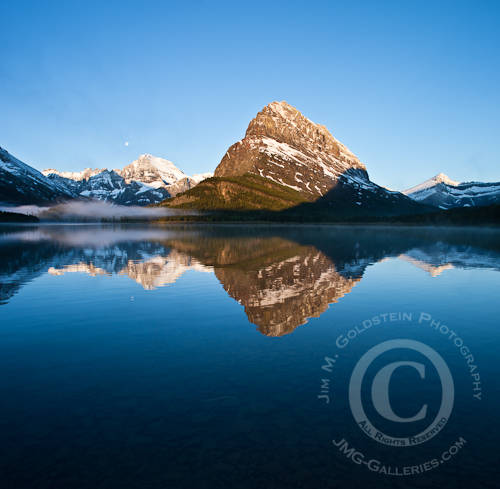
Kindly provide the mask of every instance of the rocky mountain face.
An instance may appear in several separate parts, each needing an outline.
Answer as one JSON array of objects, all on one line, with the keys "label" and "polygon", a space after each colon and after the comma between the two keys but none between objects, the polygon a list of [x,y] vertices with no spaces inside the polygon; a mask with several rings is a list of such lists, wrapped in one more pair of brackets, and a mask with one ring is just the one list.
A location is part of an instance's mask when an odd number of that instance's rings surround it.
[{"label": "rocky mountain face", "polygon": [[77,194],[70,188],[64,185],[59,181],[51,180],[37,170],[19,160],[0,147],[0,203],[11,204],[36,204],[41,205],[69,199],[77,197]]},{"label": "rocky mountain face", "polygon": [[[214,201],[219,209],[252,209],[281,210],[285,207],[298,208],[298,212],[312,212],[352,214],[393,214],[409,212],[421,212],[426,210],[401,193],[388,190],[370,181],[365,165],[345,146],[331,135],[325,126],[314,123],[286,102],[274,102],[263,108],[249,124],[244,138],[230,147],[215,170],[214,179],[208,180],[191,192],[187,192],[166,204],[172,206],[208,208]],[[255,193],[255,199],[250,195],[241,199],[242,185],[239,179],[251,174],[274,184],[274,190],[264,189],[264,185],[253,182],[251,192]],[[282,192],[283,186],[299,194],[301,202],[312,202],[303,207],[298,205],[296,196],[283,206],[277,208],[269,197],[278,192]],[[265,200],[261,195],[264,190],[266,194]],[[206,195],[200,195],[203,188]],[[219,185],[223,179],[225,185]]]},{"label": "rocky mountain face", "polygon": [[127,183],[125,179],[113,170],[104,170],[86,179],[74,180],[62,177],[57,174],[51,173],[47,174],[47,178],[65,187],[74,193],[80,198],[98,199],[103,201],[121,205],[147,205],[159,202],[171,196],[165,188],[154,188],[140,182],[132,180]]},{"label": "rocky mountain face", "polygon": [[88,168],[80,172],[62,172],[52,169],[43,170],[44,175],[81,197],[96,199],[122,205],[147,205],[157,203],[192,188],[205,178],[209,177],[212,173],[199,174],[189,177],[170,161],[147,154],[143,154],[136,160],[122,169],[109,170],[105,169],[92,169]]},{"label": "rocky mountain face", "polygon": [[447,209],[459,207],[485,206],[495,204],[500,204],[500,182],[487,183],[479,182],[461,182],[454,181],[444,174],[440,173],[434,177],[416,186],[402,192],[415,201],[443,209]]},{"label": "rocky mountain face", "polygon": [[218,177],[242,175],[247,172],[256,174],[299,191],[320,197],[331,189],[340,176],[348,172],[359,179],[368,180],[366,168],[352,152],[333,137],[325,127],[309,120],[296,109],[285,102],[273,102],[267,106],[250,122],[244,138],[230,147],[215,171],[214,176]]}]

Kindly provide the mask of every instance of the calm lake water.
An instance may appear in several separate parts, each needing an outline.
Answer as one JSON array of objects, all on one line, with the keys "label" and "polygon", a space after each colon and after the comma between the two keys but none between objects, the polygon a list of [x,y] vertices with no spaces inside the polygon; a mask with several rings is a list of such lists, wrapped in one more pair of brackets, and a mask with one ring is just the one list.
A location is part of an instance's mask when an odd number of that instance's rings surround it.
[{"label": "calm lake water", "polygon": [[170,227],[61,225],[0,227],[0,478],[5,488],[344,488],[349,487],[474,488],[499,487],[500,325],[500,232],[492,230],[314,226],[174,226]]}]

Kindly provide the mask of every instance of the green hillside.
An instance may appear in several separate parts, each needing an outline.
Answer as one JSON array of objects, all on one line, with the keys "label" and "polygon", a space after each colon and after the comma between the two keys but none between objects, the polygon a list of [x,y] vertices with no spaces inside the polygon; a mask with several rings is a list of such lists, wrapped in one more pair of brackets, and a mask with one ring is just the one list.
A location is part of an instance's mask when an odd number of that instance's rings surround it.
[{"label": "green hillside", "polygon": [[259,210],[280,211],[307,202],[310,197],[304,195],[295,190],[262,177],[248,173],[241,176],[227,177],[213,177],[205,180],[192,189],[164,201],[160,205],[175,208],[205,210],[229,210],[244,211]]}]

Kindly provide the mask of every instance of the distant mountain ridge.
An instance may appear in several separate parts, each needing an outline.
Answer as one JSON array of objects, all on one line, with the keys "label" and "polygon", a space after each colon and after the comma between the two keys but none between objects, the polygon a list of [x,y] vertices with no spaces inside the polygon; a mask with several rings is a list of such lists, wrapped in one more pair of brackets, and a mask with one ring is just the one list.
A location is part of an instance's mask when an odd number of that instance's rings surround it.
[{"label": "distant mountain ridge", "polygon": [[46,169],[41,172],[46,176],[51,175],[49,174],[54,174],[66,179],[70,179],[75,181],[79,181],[87,179],[100,173],[105,170],[104,168],[100,169],[96,168],[94,169],[90,168],[86,168],[79,172],[73,172],[59,171],[55,169],[51,168],[50,169]]},{"label": "distant mountain ridge", "polygon": [[122,205],[140,205],[161,204],[170,207],[229,212],[263,211],[284,212],[272,219],[324,220],[354,218],[373,218],[423,214],[460,207],[485,207],[500,204],[500,182],[457,182],[441,173],[423,183],[401,192],[382,187],[370,180],[366,166],[324,126],[310,120],[285,101],[269,103],[251,120],[242,139],[229,147],[213,173],[187,175],[169,160],[145,153],[121,169],[89,168],[73,173],[50,168],[40,172],[19,160],[0,147],[0,203],[9,205],[22,204],[45,205],[71,199],[95,199]]},{"label": "distant mountain ridge", "polygon": [[500,203],[500,182],[494,182],[490,183],[482,182],[459,182],[451,179],[443,173],[440,173],[427,181],[403,191],[403,193],[417,202],[445,209],[460,207],[485,206]]},{"label": "distant mountain ridge", "polygon": [[188,176],[169,161],[149,154],[142,155],[136,160],[120,170],[109,170],[105,168],[87,168],[78,172],[59,171],[53,168],[39,171],[16,158],[0,147],[0,203],[8,206],[24,204],[47,205],[73,199],[96,199],[122,205],[144,205],[153,204],[192,188],[205,178],[210,177],[212,173],[204,173]]},{"label": "distant mountain ridge", "polygon": [[157,203],[195,186],[202,180],[212,174],[210,173],[200,174],[189,176],[174,165],[171,161],[148,154],[143,154],[136,160],[122,169],[95,169],[87,168],[79,172],[61,172],[54,169],[48,169],[41,172],[46,176],[81,197],[97,199],[122,205],[147,205]]}]

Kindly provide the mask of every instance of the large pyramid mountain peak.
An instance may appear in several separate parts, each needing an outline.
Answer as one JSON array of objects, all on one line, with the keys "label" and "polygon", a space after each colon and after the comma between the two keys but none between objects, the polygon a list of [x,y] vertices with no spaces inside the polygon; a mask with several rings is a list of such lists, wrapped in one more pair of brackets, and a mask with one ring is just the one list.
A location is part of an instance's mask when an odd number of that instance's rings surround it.
[{"label": "large pyramid mountain peak", "polygon": [[267,104],[249,124],[244,138],[230,147],[215,171],[215,176],[235,176],[251,173],[265,177],[275,182],[312,195],[321,196],[331,189],[342,175],[357,169],[358,176],[367,179],[366,168],[350,150],[331,135],[325,126],[313,122],[285,101]]}]

